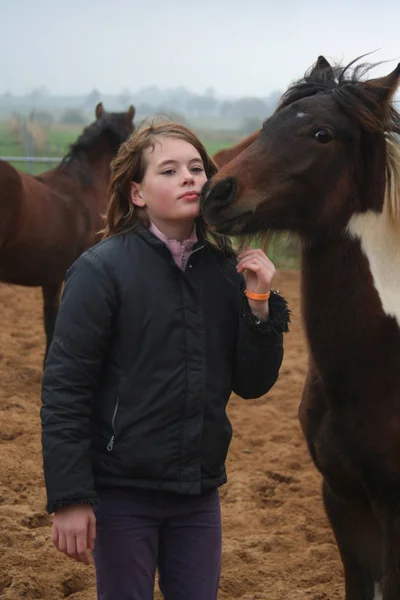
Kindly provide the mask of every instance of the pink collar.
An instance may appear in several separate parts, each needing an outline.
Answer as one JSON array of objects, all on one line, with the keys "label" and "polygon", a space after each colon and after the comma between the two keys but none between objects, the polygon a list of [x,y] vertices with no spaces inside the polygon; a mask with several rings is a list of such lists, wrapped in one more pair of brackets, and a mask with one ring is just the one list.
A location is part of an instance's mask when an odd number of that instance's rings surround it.
[{"label": "pink collar", "polygon": [[177,266],[183,270],[184,270],[188,259],[194,246],[198,240],[196,232],[196,228],[194,225],[190,236],[182,242],[174,239],[170,239],[163,233],[159,230],[153,222],[150,222],[149,231],[164,243],[169,249]]}]

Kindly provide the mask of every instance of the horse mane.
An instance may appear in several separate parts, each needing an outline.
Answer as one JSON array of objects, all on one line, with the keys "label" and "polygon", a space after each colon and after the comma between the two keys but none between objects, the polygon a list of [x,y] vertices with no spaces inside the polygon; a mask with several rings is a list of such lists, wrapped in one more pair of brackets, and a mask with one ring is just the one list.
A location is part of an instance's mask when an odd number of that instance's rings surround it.
[{"label": "horse mane", "polygon": [[390,139],[386,139],[386,184],[384,205],[387,209],[391,220],[397,223],[400,223],[400,142]]},{"label": "horse mane", "polygon": [[85,128],[77,140],[77,141],[70,145],[69,151],[63,159],[62,163],[67,163],[74,159],[82,153],[90,149],[97,141],[104,130],[104,122],[102,119],[98,119]]},{"label": "horse mane", "polygon": [[360,64],[353,66],[361,59],[357,58],[345,67],[338,65],[318,69],[312,68],[307,72],[303,78],[291,85],[281,98],[277,110],[280,110],[299,100],[320,94],[330,94],[339,107],[365,131],[372,134],[382,133],[386,139],[386,173],[385,206],[389,212],[390,218],[394,221],[400,221],[400,115],[390,100],[382,109],[377,102],[376,90],[379,83],[375,79],[374,84],[375,90],[367,84],[367,75],[377,64]]},{"label": "horse mane", "polygon": [[57,167],[61,172],[66,172],[74,177],[83,185],[88,185],[92,182],[92,177],[85,158],[85,154],[96,144],[103,133],[108,130],[115,132],[115,127],[112,127],[111,119],[108,116],[98,119],[85,128],[77,140],[77,141],[70,145],[70,149]]},{"label": "horse mane", "polygon": [[319,94],[331,94],[333,99],[346,114],[356,121],[363,130],[370,133],[385,133],[390,135],[400,133],[400,115],[394,107],[392,102],[387,103],[384,109],[377,105],[376,95],[371,87],[367,85],[366,76],[377,64],[361,64],[353,66],[359,59],[359,57],[344,67],[339,65],[320,69],[311,68],[302,79],[292,84],[283,95],[276,110],[280,110],[299,100]]}]

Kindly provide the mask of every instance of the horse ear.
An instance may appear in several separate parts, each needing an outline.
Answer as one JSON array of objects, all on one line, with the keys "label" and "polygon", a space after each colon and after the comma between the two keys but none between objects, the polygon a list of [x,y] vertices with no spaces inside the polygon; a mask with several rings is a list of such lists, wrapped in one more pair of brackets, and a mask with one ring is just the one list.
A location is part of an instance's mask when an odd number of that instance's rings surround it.
[{"label": "horse ear", "polygon": [[326,80],[334,80],[335,78],[333,69],[330,64],[324,56],[320,55],[314,65],[311,69],[309,73],[309,77],[314,78],[322,78]]},{"label": "horse ear", "polygon": [[388,75],[383,77],[370,80],[361,84],[375,95],[380,103],[387,104],[389,103],[396,91],[399,85],[400,81],[400,62],[395,69]]},{"label": "horse ear", "polygon": [[135,113],[135,109],[133,105],[130,105],[128,110],[127,113],[128,122],[131,123],[133,120]]},{"label": "horse ear", "polygon": [[99,102],[96,107],[95,112],[96,119],[100,119],[103,115],[104,114],[104,110],[102,102]]},{"label": "horse ear", "polygon": [[317,60],[316,63],[315,67],[319,70],[326,69],[330,69],[332,68],[330,64],[326,58],[324,56],[320,55]]}]

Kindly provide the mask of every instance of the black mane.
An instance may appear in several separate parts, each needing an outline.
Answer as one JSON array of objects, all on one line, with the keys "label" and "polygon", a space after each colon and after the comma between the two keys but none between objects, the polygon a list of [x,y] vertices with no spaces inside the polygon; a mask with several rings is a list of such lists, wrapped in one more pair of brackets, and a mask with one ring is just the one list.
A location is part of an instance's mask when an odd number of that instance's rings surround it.
[{"label": "black mane", "polygon": [[332,66],[328,64],[324,67],[318,69],[314,67],[309,70],[302,79],[291,85],[282,97],[277,110],[282,109],[301,99],[322,94],[330,94],[341,109],[358,122],[361,128],[371,133],[384,133],[391,134],[400,132],[400,115],[390,101],[383,111],[377,100],[376,91],[366,84],[366,77],[370,71],[377,64],[360,64],[354,67],[352,66],[360,59],[356,59],[344,67],[339,65]]},{"label": "black mane", "polygon": [[60,171],[67,172],[78,179],[82,184],[86,185],[90,184],[92,180],[91,173],[86,160],[86,153],[92,149],[98,142],[102,135],[109,132],[109,142],[111,150],[116,153],[121,143],[126,139],[127,135],[125,130],[121,126],[122,119],[124,115],[121,113],[105,113],[102,117],[98,119],[85,128],[77,141],[70,145],[70,149],[64,157],[58,167]]}]

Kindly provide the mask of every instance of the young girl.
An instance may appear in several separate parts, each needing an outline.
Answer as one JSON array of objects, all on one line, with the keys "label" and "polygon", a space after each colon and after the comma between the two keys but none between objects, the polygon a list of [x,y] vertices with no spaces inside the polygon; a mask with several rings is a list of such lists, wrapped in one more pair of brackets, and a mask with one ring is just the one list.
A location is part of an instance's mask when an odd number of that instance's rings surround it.
[{"label": "young girl", "polygon": [[89,550],[93,550],[99,600],[152,600],[157,566],[160,588],[166,600],[213,600],[217,598],[221,558],[221,523],[218,487],[226,482],[225,461],[232,431],[225,409],[232,390],[246,399],[264,395],[276,381],[283,356],[282,333],[288,327],[287,303],[276,292],[269,294],[275,267],[261,250],[246,250],[236,261],[228,240],[211,232],[200,215],[200,193],[205,182],[217,169],[198,138],[184,126],[169,122],[142,126],[121,148],[113,164],[104,240],[81,255],[69,271],[54,336],[44,372],[42,419],[44,468],[48,499],[47,511],[54,514],[52,540],[60,551],[89,565]]}]

